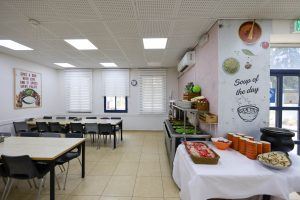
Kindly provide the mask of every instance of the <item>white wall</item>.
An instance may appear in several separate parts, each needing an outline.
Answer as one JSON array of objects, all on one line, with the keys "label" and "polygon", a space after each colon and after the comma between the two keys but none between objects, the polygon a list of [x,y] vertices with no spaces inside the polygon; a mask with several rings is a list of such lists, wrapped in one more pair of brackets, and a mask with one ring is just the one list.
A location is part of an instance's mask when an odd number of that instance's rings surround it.
[{"label": "white wall", "polygon": [[[58,95],[57,87],[58,89],[58,72],[57,70],[46,67],[7,55],[0,53],[0,89],[1,93],[0,104],[0,131],[12,131],[12,121],[18,121],[23,120],[26,118],[36,117],[46,115],[50,115],[54,114],[58,111],[56,98]],[[15,68],[22,69],[30,71],[37,72],[42,74],[42,107],[40,108],[14,109],[14,80],[13,69]]]},{"label": "white wall", "polygon": [[[219,30],[219,114],[219,119],[218,134],[223,135],[228,132],[240,132],[257,137],[260,136],[260,127],[268,126],[269,106],[269,58],[270,54],[269,49],[263,49],[261,46],[261,42],[269,42],[272,26],[271,21],[267,20],[259,20],[255,21],[262,27],[262,37],[254,44],[248,45],[243,42],[237,34],[240,26],[246,20],[223,20],[220,22],[223,26]],[[222,68],[223,60],[232,57],[238,60],[240,64],[240,70],[235,74],[226,74]],[[253,118],[253,121],[247,121],[240,116],[237,109],[242,106],[251,106],[249,105],[255,106],[259,109],[256,119],[254,114],[249,114],[243,115],[244,117]],[[236,86],[234,85],[237,80],[251,80],[247,85],[243,84]],[[242,49],[250,50],[256,56],[248,56],[243,53]],[[252,92],[248,93],[249,87],[258,89],[257,93]],[[245,69],[246,62],[250,62],[253,66],[249,69]],[[235,94],[239,89],[244,90],[246,94]],[[258,75],[259,77],[257,81],[253,81]]]},{"label": "white wall", "polygon": [[[104,98],[102,95],[102,90],[101,69],[93,69],[93,102],[92,113],[86,114],[86,115],[109,116],[121,116],[124,122],[123,125],[125,130],[162,130],[163,122],[167,117],[167,113],[159,115],[143,115],[139,113],[139,83],[135,87],[130,85],[130,95],[128,98],[128,113],[104,113]],[[167,68],[167,103],[172,91],[174,98],[177,98],[177,90],[178,86],[177,75],[177,71],[175,67],[173,68]],[[76,114],[72,113],[70,114],[66,112],[65,105],[63,87],[61,87],[59,92],[60,102],[59,107],[60,113],[59,111],[58,115],[68,115],[79,116],[82,114]],[[130,80],[134,79],[138,80],[138,69],[130,69]],[[63,71],[60,71],[59,76],[59,84],[63,86]]]}]

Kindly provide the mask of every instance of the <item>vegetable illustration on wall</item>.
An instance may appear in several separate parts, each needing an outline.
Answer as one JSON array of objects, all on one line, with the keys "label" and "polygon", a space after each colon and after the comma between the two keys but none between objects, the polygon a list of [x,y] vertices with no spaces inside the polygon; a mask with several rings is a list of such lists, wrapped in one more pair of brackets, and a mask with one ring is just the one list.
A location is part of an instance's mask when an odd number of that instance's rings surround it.
[{"label": "vegetable illustration on wall", "polygon": [[41,82],[41,74],[33,72],[26,71],[19,69],[14,69],[15,89],[15,96],[14,105],[15,109],[28,108],[34,108],[41,107],[41,96],[42,91]]}]

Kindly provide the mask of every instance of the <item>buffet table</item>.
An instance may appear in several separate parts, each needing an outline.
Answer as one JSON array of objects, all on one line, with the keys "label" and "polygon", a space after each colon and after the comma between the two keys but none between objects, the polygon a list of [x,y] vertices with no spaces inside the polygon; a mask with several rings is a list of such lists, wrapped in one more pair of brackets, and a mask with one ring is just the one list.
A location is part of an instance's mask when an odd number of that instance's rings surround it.
[{"label": "buffet table", "polygon": [[264,167],[258,161],[249,159],[238,152],[231,149],[223,151],[215,148],[211,143],[207,143],[216,153],[220,155],[219,163],[216,165],[204,165],[194,164],[187,152],[184,145],[181,144],[177,149],[173,165],[173,178],[180,190],[180,199],[185,200],[204,200],[212,198],[224,198],[229,199],[246,198],[257,195],[270,195],[277,198],[288,199],[291,192],[296,192],[300,191],[300,157],[294,154],[290,155],[290,159],[292,160],[292,166],[284,170],[275,170]]}]

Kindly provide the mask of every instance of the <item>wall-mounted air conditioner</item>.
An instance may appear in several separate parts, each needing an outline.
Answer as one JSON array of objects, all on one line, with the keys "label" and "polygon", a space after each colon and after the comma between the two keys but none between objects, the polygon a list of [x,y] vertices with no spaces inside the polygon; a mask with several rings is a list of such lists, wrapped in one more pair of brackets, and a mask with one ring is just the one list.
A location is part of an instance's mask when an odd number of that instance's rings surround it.
[{"label": "wall-mounted air conditioner", "polygon": [[189,67],[194,66],[196,62],[195,57],[195,51],[188,51],[190,52],[186,52],[186,53],[179,63],[178,66],[178,70],[179,72],[183,72],[185,70]]}]

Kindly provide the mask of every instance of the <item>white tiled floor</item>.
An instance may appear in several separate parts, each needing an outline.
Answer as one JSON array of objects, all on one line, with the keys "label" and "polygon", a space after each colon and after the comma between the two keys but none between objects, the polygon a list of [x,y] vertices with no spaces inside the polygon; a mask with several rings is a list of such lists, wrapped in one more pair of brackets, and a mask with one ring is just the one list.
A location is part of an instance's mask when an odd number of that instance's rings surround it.
[{"label": "white tiled floor", "polygon": [[[179,199],[179,191],[171,178],[170,169],[165,149],[163,136],[163,132],[128,131],[124,131],[124,141],[119,143],[115,150],[112,149],[109,141],[106,145],[102,144],[99,150],[92,146],[88,137],[86,149],[86,178],[80,179],[81,169],[78,159],[71,162],[69,176],[66,190],[56,190],[58,200],[153,200],[175,200]],[[30,189],[27,183],[23,181],[17,181],[9,196],[9,200],[24,200],[35,199],[36,189]],[[45,187],[42,192],[42,199],[49,199],[49,178],[47,177]],[[63,175],[58,175],[61,187],[63,184]],[[1,181],[1,190],[3,190],[3,184]],[[60,172],[58,167],[55,172]]]},{"label": "white tiled floor", "polygon": [[[56,190],[57,200],[179,200],[179,191],[177,187],[173,182],[164,144],[164,136],[162,132],[130,131],[124,131],[124,142],[120,142],[114,151],[108,142],[105,146],[102,144],[99,150],[92,146],[88,138],[86,149],[86,177],[81,180],[81,167],[77,159],[70,163],[70,170],[66,190]],[[28,200],[35,199],[36,190],[29,188],[28,184],[24,181],[17,181],[9,196],[9,200]],[[45,187],[42,192],[42,200],[49,200],[49,178],[47,177]],[[290,200],[300,200],[300,196],[296,193],[291,193]],[[63,184],[63,176],[58,173],[58,177],[61,187]],[[1,180],[0,185],[1,192],[4,186]],[[56,172],[59,173],[60,171],[57,167]]]}]

